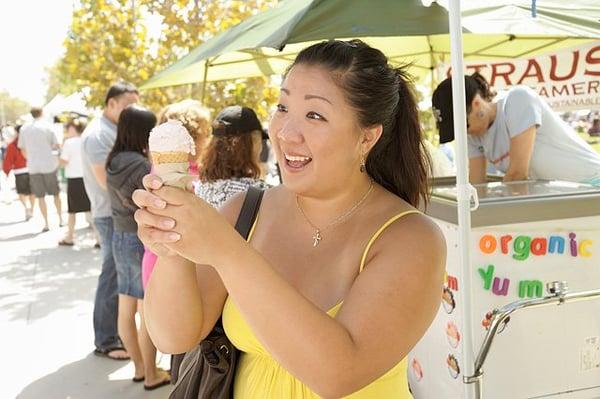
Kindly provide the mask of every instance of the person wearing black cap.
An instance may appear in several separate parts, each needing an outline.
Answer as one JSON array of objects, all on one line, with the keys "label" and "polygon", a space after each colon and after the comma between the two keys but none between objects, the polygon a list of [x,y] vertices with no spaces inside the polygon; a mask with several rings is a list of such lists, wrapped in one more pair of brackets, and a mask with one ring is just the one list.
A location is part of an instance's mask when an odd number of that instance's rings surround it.
[{"label": "person wearing black cap", "polygon": [[[465,88],[470,179],[471,183],[481,183],[485,182],[487,160],[504,174],[504,182],[529,179],[562,180],[600,185],[600,156],[561,119],[537,93],[525,86],[516,86],[509,89],[505,96],[493,102],[495,94],[491,90],[486,80],[478,72],[470,76],[465,76]],[[433,111],[439,131],[441,144],[454,140],[452,101],[452,83],[450,77],[439,84],[432,96]]]},{"label": "person wearing black cap", "polygon": [[212,137],[205,154],[200,174],[201,183],[196,185],[195,191],[197,195],[218,209],[225,201],[238,192],[244,192],[251,186],[257,186],[266,187],[261,179],[263,175],[260,163],[260,156],[263,146],[263,131],[262,126],[254,110],[250,108],[235,105],[224,108],[215,118],[212,125]]}]

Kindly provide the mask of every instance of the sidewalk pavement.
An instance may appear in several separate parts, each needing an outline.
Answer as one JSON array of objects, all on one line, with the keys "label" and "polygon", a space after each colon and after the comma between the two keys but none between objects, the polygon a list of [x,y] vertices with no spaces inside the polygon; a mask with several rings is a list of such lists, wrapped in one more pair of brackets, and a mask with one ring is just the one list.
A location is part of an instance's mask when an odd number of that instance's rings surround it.
[{"label": "sidewalk pavement", "polygon": [[[83,215],[79,215],[76,227],[76,246],[60,248],[57,244],[64,234],[67,227],[58,228],[58,217],[51,197],[47,197],[48,211],[50,218],[50,232],[41,233],[43,222],[38,208],[34,211],[34,218],[25,223],[23,209],[13,189],[3,193],[0,209],[0,367],[2,374],[0,385],[0,398],[38,399],[82,399],[133,398],[166,399],[170,389],[166,387],[146,392],[141,383],[132,383],[133,367],[132,362],[116,361],[98,357],[92,353],[94,340],[92,322],[93,301],[100,268],[100,250],[94,248],[95,241],[92,230],[88,228]],[[159,354],[160,367],[169,368],[169,356]],[[62,194],[65,222],[67,200]],[[7,199],[13,200],[9,205]]]}]

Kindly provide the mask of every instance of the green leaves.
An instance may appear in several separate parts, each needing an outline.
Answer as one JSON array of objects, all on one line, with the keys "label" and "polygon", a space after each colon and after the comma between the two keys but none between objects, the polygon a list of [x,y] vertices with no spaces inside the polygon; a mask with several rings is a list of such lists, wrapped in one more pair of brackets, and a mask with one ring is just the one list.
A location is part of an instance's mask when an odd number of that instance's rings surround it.
[{"label": "green leaves", "polygon": [[[67,95],[89,86],[88,107],[99,107],[103,105],[105,93],[109,86],[121,79],[139,85],[183,56],[209,38],[239,22],[262,9],[275,5],[278,0],[249,0],[245,1],[223,0],[79,0],[74,9],[70,30],[64,42],[65,54],[57,64],[48,70],[49,99],[58,93]],[[215,112],[225,105],[239,103],[256,108],[259,115],[264,118],[270,105],[274,103],[275,91],[269,87],[269,79],[256,78],[234,82],[218,82],[206,84],[205,104]],[[148,90],[142,93],[142,102],[156,112],[165,105],[190,97],[201,99],[202,84]]]}]

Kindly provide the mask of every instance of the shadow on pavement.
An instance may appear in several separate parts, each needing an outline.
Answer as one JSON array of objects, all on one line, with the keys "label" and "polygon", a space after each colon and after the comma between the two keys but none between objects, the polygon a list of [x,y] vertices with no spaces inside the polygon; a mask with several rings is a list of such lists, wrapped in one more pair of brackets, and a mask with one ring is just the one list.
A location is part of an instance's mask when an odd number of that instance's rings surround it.
[{"label": "shadow on pavement", "polygon": [[36,237],[37,236],[42,233],[40,230],[40,232],[34,233],[28,233],[16,236],[12,236],[8,238],[2,238],[3,243],[4,242],[11,242],[20,241]]},{"label": "shadow on pavement", "polygon": [[0,227],[10,226],[26,222],[26,220],[20,220],[18,221],[6,222],[0,223]]},{"label": "shadow on pavement", "polygon": [[79,247],[58,247],[54,248],[35,249],[25,256],[18,257],[15,261],[4,266],[0,271],[0,280],[11,281],[14,285],[15,292],[4,292],[3,295],[13,295],[13,299],[0,302],[0,312],[9,316],[9,320],[16,320],[25,316],[23,312],[28,312],[27,317],[28,322],[43,318],[56,310],[67,310],[85,302],[93,302],[98,275],[101,267],[100,251],[95,249]]},{"label": "shadow on pavement", "polygon": [[91,353],[87,357],[64,366],[56,371],[41,378],[29,384],[17,395],[17,399],[37,399],[41,398],[72,399],[101,399],[116,398],[131,399],[135,398],[154,399],[162,399],[167,398],[170,391],[169,386],[150,392],[143,389],[142,383],[133,383],[127,376],[122,379],[109,379],[110,375],[128,363],[100,358]]}]

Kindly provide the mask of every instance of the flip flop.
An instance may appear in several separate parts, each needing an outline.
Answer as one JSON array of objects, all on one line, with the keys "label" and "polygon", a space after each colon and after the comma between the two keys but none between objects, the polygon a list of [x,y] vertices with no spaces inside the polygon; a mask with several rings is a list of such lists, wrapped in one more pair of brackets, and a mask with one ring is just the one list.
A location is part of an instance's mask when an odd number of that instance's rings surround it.
[{"label": "flip flop", "polygon": [[74,242],[70,241],[72,242],[67,241],[63,239],[64,240],[60,240],[58,243],[59,246],[73,246],[74,244]]},{"label": "flip flop", "polygon": [[145,378],[144,376],[140,377],[134,377],[133,376],[132,381],[136,383],[142,382],[146,379]]},{"label": "flip flop", "polygon": [[49,230],[49,228],[48,227],[44,227],[41,232],[44,233],[44,232],[48,232]]},{"label": "flip flop", "polygon": [[168,378],[155,384],[150,386],[144,384],[144,389],[148,391],[154,390],[161,387],[168,385],[171,383],[170,378]]},{"label": "flip flop", "polygon": [[112,360],[121,361],[127,361],[131,360],[129,356],[125,357],[122,357],[110,356],[110,353],[120,350],[125,351],[125,348],[121,347],[112,347],[114,348],[102,349],[97,348],[93,351],[95,355],[101,357],[105,357]]}]

